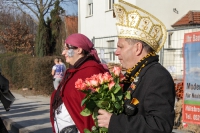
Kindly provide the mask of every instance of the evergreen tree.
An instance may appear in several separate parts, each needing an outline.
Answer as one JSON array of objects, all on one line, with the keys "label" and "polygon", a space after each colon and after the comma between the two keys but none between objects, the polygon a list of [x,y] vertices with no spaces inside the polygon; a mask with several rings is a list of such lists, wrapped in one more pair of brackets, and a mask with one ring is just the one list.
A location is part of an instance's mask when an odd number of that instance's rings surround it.
[{"label": "evergreen tree", "polygon": [[64,13],[64,12],[63,8],[58,5],[60,5],[60,1],[58,0],[56,0],[54,5],[54,9],[52,10],[50,14],[51,18],[51,45],[53,50],[53,54],[57,55],[61,54],[62,46],[62,30],[65,30],[61,28],[62,24],[62,20],[60,16],[60,15]]},{"label": "evergreen tree", "polygon": [[47,55],[53,55],[54,51],[54,47],[56,47],[52,45],[54,45],[52,42],[52,33],[51,24],[51,20],[48,16],[47,18],[47,22],[46,20],[48,30],[49,40],[48,39],[49,45],[49,54]]},{"label": "evergreen tree", "polygon": [[37,33],[36,42],[37,45],[35,46],[36,56],[42,57],[48,55],[50,50],[49,45],[50,45],[50,41],[49,41],[50,39],[48,31],[49,31],[49,30],[45,22],[44,18],[42,14],[39,15],[42,16],[38,19],[40,19],[39,22],[38,29]]}]

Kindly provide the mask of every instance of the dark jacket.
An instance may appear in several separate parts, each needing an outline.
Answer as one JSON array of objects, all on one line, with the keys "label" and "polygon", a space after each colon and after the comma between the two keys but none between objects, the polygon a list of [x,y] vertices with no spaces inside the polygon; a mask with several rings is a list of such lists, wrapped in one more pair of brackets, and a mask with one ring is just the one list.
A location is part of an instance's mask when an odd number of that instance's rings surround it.
[{"label": "dark jacket", "polygon": [[9,83],[8,79],[5,78],[1,73],[0,71],[0,91],[5,92],[9,90]]},{"label": "dark jacket", "polygon": [[175,92],[174,83],[172,78],[168,71],[162,66],[158,63],[153,62],[155,63],[154,64],[150,64],[146,66],[146,67],[142,69],[139,75],[139,79],[136,83],[136,88],[132,95],[132,98],[136,98],[139,102],[138,107],[138,111],[135,115],[131,116],[128,116],[124,114],[116,115],[113,114],[110,121],[109,126],[109,133],[171,133],[173,128],[175,113],[174,108],[175,96]]},{"label": "dark jacket", "polygon": [[[3,92],[10,90],[9,89],[9,81],[2,75],[1,74],[1,69],[0,72],[0,91]],[[0,119],[0,133],[8,133],[8,132],[1,118]],[[1,100],[1,92],[0,94],[0,102]]]},{"label": "dark jacket", "polygon": [[[79,68],[77,69],[68,69],[65,74],[69,72],[70,72],[70,74],[64,85],[64,89],[62,98],[62,100],[67,109],[69,113],[76,125],[78,129],[81,133],[84,133],[84,129],[86,128],[91,129],[92,126],[94,126],[94,122],[92,118],[92,116],[86,117],[82,116],[80,113],[83,109],[83,107],[81,105],[81,101],[84,99],[85,95],[84,93],[80,91],[75,88],[75,82],[79,79],[85,80],[87,78],[91,77],[92,75],[106,72],[102,65],[101,65],[95,61],[91,60],[87,61]],[[55,132],[54,129],[54,119],[52,115],[53,112],[52,107],[52,101],[54,97],[56,90],[55,90],[52,95],[51,97],[50,110],[50,117],[53,128],[53,132]]]}]

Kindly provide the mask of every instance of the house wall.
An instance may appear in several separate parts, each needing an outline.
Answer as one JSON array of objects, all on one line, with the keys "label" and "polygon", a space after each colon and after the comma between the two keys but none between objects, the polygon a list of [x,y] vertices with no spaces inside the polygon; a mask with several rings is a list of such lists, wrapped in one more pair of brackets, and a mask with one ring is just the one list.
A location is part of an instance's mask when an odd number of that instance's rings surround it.
[{"label": "house wall", "polygon": [[[86,35],[91,39],[94,37],[98,37],[111,36],[117,35],[116,27],[115,25],[116,21],[113,17],[113,11],[111,10],[107,10],[107,4],[108,0],[78,0],[79,29],[79,33],[82,33]],[[199,10],[200,1],[198,0],[164,0],[166,1],[160,0],[148,0],[125,0],[128,2],[132,3],[141,8],[147,11],[155,16],[163,22],[168,30],[173,29],[171,26],[173,24],[182,17],[190,10]],[[87,7],[89,1],[93,1],[93,15],[88,17],[87,13],[88,9],[88,5]],[[173,10],[175,7],[178,12],[179,13],[175,13]],[[119,0],[115,0],[116,4]]]},{"label": "house wall", "polygon": [[[137,0],[136,5],[152,14],[162,21],[166,26],[167,30],[174,29],[170,26],[180,19],[185,15],[191,10],[200,10],[200,0],[153,0],[153,3],[152,0]],[[178,12],[179,13],[175,13],[173,10],[175,7]]]},{"label": "house wall", "polygon": [[[162,52],[158,53],[160,56],[160,61],[170,72],[174,78],[182,78],[183,70],[183,54],[182,49],[184,37],[184,33],[192,32],[196,31],[200,31],[200,29],[196,28],[197,29],[176,30],[171,27],[174,23],[180,19],[185,15],[191,10],[199,10],[200,0],[164,0],[166,1],[160,0],[125,0],[128,2],[132,3],[141,8],[147,11],[152,14],[163,22],[166,26],[169,34],[173,33],[171,37],[171,47],[169,44],[168,37],[167,39]],[[91,39],[93,38],[93,42],[101,59],[105,60],[105,62],[119,63],[118,58],[114,57],[114,52],[117,46],[117,36],[116,38],[117,33],[115,24],[116,22],[115,18],[113,18],[113,10],[108,11],[106,7],[106,0],[93,0],[94,8],[93,6],[94,11],[93,15],[89,17],[87,15],[87,2],[90,0],[79,0],[79,32],[84,34]],[[108,45],[113,39],[114,43],[112,48]],[[179,12],[174,12],[174,7]],[[117,0],[114,1],[117,2]]]},{"label": "house wall", "polygon": [[86,35],[91,39],[95,36],[96,37],[100,37],[107,36],[116,35],[115,18],[113,18],[113,10],[108,10],[106,6],[107,5],[106,2],[108,0],[93,0],[93,14],[92,16],[88,16],[87,14],[88,10],[88,1],[90,0],[80,0],[78,1],[79,6],[78,10],[79,22],[79,26],[78,24],[79,29],[79,33],[82,33]]},{"label": "house wall", "polygon": [[65,20],[66,32],[66,36],[68,36],[74,33],[77,33],[78,31],[78,17],[74,16],[65,16]]}]

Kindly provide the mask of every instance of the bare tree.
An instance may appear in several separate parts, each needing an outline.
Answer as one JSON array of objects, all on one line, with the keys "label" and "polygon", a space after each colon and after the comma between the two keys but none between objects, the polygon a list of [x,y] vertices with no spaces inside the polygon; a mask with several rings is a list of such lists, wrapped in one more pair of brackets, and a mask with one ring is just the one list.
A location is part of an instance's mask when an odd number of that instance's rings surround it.
[{"label": "bare tree", "polygon": [[12,5],[8,5],[7,3],[8,2],[4,0],[0,0],[0,19],[1,17],[0,22],[0,31],[3,32],[10,28],[11,24],[20,22],[25,27],[29,27],[29,30],[30,34],[36,35],[34,34],[36,34],[36,30],[37,26],[34,22],[34,20],[29,16],[21,12],[19,9]]},{"label": "bare tree", "polygon": [[[31,17],[36,18],[37,18],[38,21],[42,15],[43,16],[44,16],[51,11],[56,1],[57,0],[3,0],[5,1],[11,5],[13,5],[17,7],[19,9],[24,13],[31,16]],[[77,0],[59,0],[61,4],[66,4],[66,5],[70,3],[77,5]]]},{"label": "bare tree", "polygon": [[68,3],[77,4],[77,0],[2,0],[5,2],[11,7],[13,6],[17,8],[27,16],[29,16],[34,19],[32,20],[38,20],[34,22],[36,22],[38,26],[37,27],[36,42],[35,46],[36,56],[40,56],[40,57],[48,55],[49,50],[51,43],[50,45],[49,39],[50,41],[49,28],[46,21],[45,20],[45,15],[46,15],[52,10],[54,6],[56,1],[58,1],[61,3],[66,4]]},{"label": "bare tree", "polygon": [[10,23],[13,23],[19,21],[28,26],[30,26],[30,28],[31,32],[35,34],[36,24],[33,23],[34,21],[29,15],[25,14],[19,10],[19,9],[12,5],[8,5],[7,3],[8,2],[4,0],[0,0],[0,28],[2,30],[8,26],[10,26]]},{"label": "bare tree", "polygon": [[29,32],[29,27],[18,21],[18,22],[11,23],[9,27],[4,29],[5,30],[0,31],[0,43],[4,45],[8,52],[9,51],[10,51],[18,53],[18,52],[29,53],[31,52],[31,48],[33,45],[33,41],[34,35]]}]

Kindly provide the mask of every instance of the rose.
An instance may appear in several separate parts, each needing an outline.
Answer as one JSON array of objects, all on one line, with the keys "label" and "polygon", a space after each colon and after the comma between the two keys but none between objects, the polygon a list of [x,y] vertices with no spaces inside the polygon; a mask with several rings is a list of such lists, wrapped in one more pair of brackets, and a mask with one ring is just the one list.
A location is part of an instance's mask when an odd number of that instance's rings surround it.
[{"label": "rose", "polygon": [[99,84],[103,84],[104,82],[103,75],[104,74],[100,73],[96,76],[98,76]]},{"label": "rose", "polygon": [[78,79],[75,83],[75,88],[77,88],[79,90],[85,90],[86,89],[86,85],[83,81],[82,79]]},{"label": "rose", "polygon": [[115,84],[114,80],[113,82],[112,80],[108,85],[110,91],[112,88]]},{"label": "rose", "polygon": [[112,76],[107,72],[103,74],[103,79],[104,83],[107,83],[111,81],[112,80],[113,80]]},{"label": "rose", "polygon": [[94,76],[90,78],[86,78],[85,83],[88,85],[86,86],[93,87],[97,87],[99,84],[99,82],[97,78],[96,79],[96,75],[94,75]]},{"label": "rose", "polygon": [[123,74],[121,72],[119,75],[120,82],[122,82],[125,78]]},{"label": "rose", "polygon": [[76,88],[86,94],[85,98],[82,100],[81,105],[82,106],[86,107],[81,111],[81,115],[86,116],[92,115],[95,122],[95,126],[93,127],[91,131],[87,129],[84,130],[85,133],[98,133],[100,132],[105,133],[109,132],[107,128],[101,128],[96,125],[98,125],[97,118],[98,113],[98,109],[104,109],[111,113],[118,114],[122,112],[123,112],[123,108],[124,100],[125,98],[130,99],[130,94],[128,93],[123,93],[123,91],[121,81],[125,78],[121,72],[121,68],[116,67],[115,66],[111,72],[112,73],[105,72],[107,73],[101,74],[103,73],[97,74],[87,78],[83,81],[80,79],[76,81],[75,86]]},{"label": "rose", "polygon": [[121,72],[121,68],[119,67],[114,66],[112,70],[112,72],[113,72],[115,76],[119,76]]},{"label": "rose", "polygon": [[112,76],[107,72],[103,74],[101,73],[99,73],[96,77],[100,85],[105,84],[103,83],[108,83],[113,80]]}]

